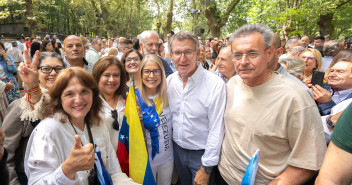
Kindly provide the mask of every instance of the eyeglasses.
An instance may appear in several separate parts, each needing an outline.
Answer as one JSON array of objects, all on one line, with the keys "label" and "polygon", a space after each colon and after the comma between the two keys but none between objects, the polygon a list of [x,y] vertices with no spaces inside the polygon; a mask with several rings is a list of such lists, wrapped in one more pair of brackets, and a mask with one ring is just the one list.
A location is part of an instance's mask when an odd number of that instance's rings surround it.
[{"label": "eyeglasses", "polygon": [[189,59],[193,57],[193,54],[195,50],[187,50],[185,51],[176,51],[172,52],[173,56],[176,58],[180,58],[182,55],[183,53],[185,57]]},{"label": "eyeglasses", "polygon": [[134,62],[136,62],[140,61],[140,58],[139,57],[136,57],[132,58],[126,58],[125,61],[127,63],[131,63],[133,59]]},{"label": "eyeglasses", "polygon": [[52,67],[48,66],[42,66],[37,69],[41,69],[42,72],[46,74],[50,74],[52,71],[54,69],[56,73],[60,73],[63,69],[63,67],[61,66]]},{"label": "eyeglasses", "polygon": [[146,76],[150,76],[150,75],[152,72],[154,76],[162,75],[161,74],[161,70],[159,69],[155,69],[157,70],[143,70],[143,75]]},{"label": "eyeglasses", "polygon": [[311,57],[301,56],[301,59],[304,60],[308,59],[308,60],[312,61],[316,58],[315,57]]},{"label": "eyeglasses", "polygon": [[248,58],[246,59],[253,60],[255,59],[260,55],[262,54],[258,52],[249,52],[245,54],[241,53],[234,53],[232,56],[234,60],[238,60],[237,61],[242,59],[244,57],[242,56],[246,56]]},{"label": "eyeglasses", "polygon": [[118,117],[118,112],[115,110],[111,110],[111,115],[114,120],[112,124],[113,129],[116,129],[114,130],[119,131],[119,124],[117,119]]}]

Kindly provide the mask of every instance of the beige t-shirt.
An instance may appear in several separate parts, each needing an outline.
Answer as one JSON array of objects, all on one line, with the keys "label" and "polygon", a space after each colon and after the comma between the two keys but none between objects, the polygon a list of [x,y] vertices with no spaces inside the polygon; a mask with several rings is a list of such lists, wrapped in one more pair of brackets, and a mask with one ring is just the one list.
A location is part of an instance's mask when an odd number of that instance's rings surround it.
[{"label": "beige t-shirt", "polygon": [[281,174],[288,165],[311,170],[319,170],[326,150],[323,128],[321,122],[319,113],[315,103],[309,95],[302,87],[292,80],[279,74],[277,74],[264,84],[255,87],[251,87],[244,85],[242,79],[237,75],[227,83],[227,100],[226,109],[224,114],[225,128],[225,134],[222,147],[219,164],[219,169],[223,178],[230,184],[240,184],[252,156],[259,147],[261,151],[259,158],[259,165],[255,184],[267,184],[277,176]]}]

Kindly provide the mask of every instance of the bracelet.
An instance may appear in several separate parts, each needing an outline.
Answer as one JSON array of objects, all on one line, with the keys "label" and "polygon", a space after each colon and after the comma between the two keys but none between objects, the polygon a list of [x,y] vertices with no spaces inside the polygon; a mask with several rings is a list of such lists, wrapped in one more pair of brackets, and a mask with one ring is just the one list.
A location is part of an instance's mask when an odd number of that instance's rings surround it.
[{"label": "bracelet", "polygon": [[27,100],[29,103],[31,99],[31,95],[29,94],[36,92],[40,90],[40,88],[39,83],[38,85],[31,89],[27,89]]}]

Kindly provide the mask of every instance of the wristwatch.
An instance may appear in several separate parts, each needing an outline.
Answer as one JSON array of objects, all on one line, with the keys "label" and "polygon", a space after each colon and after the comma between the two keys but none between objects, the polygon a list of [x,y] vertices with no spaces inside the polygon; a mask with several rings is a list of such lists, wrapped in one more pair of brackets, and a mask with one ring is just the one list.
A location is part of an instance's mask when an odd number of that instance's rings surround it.
[{"label": "wristwatch", "polygon": [[326,120],[327,125],[331,128],[334,128],[335,126],[331,120],[332,115],[331,117],[331,115],[327,117]]},{"label": "wristwatch", "polygon": [[204,169],[205,173],[210,174],[211,174],[212,170],[212,167],[203,166],[202,164],[202,168]]}]

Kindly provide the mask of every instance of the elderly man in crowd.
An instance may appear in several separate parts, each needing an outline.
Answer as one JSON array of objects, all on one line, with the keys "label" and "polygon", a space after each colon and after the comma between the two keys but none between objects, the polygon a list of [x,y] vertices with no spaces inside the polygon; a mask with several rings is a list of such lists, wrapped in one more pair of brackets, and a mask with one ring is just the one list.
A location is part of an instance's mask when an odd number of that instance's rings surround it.
[{"label": "elderly man in crowd", "polygon": [[299,57],[300,53],[302,53],[305,49],[304,47],[300,46],[296,46],[292,48],[287,52],[287,56],[290,57]]},{"label": "elderly man in crowd", "polygon": [[330,114],[331,108],[343,101],[347,99],[352,98],[352,61],[347,59],[341,59],[332,65],[328,74],[328,84],[323,84],[323,88],[318,85],[312,86],[312,89],[314,94],[314,98],[318,104],[319,111],[322,116]]},{"label": "elderly man in crowd", "polygon": [[324,57],[322,59],[323,64],[322,65],[321,71],[324,72],[327,70],[335,56],[337,55],[340,49],[340,46],[338,41],[337,41],[331,40],[333,41],[326,42],[323,49]]},{"label": "elderly man in crowd", "polygon": [[88,72],[92,73],[92,71],[94,64],[90,62],[87,61],[84,57],[84,49],[82,40],[77,36],[75,35],[71,35],[67,37],[66,37],[64,41],[64,46],[63,51],[65,55],[65,59],[64,60],[66,67],[81,67],[88,71]]},{"label": "elderly man in crowd", "polygon": [[[142,48],[142,55],[144,56],[148,54],[152,54],[156,55],[158,54],[159,42],[159,35],[154,31],[147,30],[149,31],[147,31],[142,32],[139,36],[139,40],[140,48]],[[161,60],[163,64],[165,71],[167,77],[174,72],[172,70],[166,61],[163,58],[159,57]]]},{"label": "elderly man in crowd", "polygon": [[275,48],[271,46],[273,33],[268,26],[260,25],[245,25],[237,30],[232,36],[232,53],[235,64],[237,75],[227,83],[227,103],[224,115],[225,127],[225,134],[222,146],[220,160],[218,166],[220,173],[216,181],[231,184],[240,184],[252,155],[260,148],[259,166],[255,182],[257,184],[303,184],[312,178],[321,165],[326,148],[323,129],[320,123],[320,117],[314,101],[304,89],[295,82],[282,75],[267,69],[268,64],[274,55]]},{"label": "elderly man in crowd", "polygon": [[213,167],[218,164],[221,144],[224,132],[223,117],[223,112],[225,108],[226,94],[225,83],[213,73],[206,70],[197,62],[198,55],[200,54],[198,37],[194,34],[186,31],[181,31],[172,37],[169,44],[172,59],[175,63],[177,71],[168,77],[168,89],[169,105],[172,116],[175,165],[182,185],[205,184],[214,184],[214,172]]},{"label": "elderly man in crowd", "polygon": [[234,64],[231,57],[231,47],[229,46],[227,47],[222,47],[219,52],[216,65],[214,65],[214,67],[210,69],[212,71],[217,69],[217,71],[215,71],[215,75],[216,74],[226,83],[227,83],[229,79],[235,75],[236,73],[235,69]]},{"label": "elderly man in crowd", "polygon": [[87,51],[86,56],[87,57],[85,57],[88,62],[95,64],[100,58],[101,57],[100,52],[102,50],[103,44],[101,40],[99,39],[93,39],[91,48]]}]

